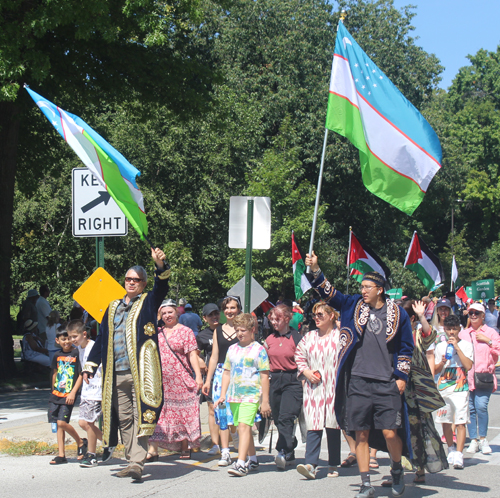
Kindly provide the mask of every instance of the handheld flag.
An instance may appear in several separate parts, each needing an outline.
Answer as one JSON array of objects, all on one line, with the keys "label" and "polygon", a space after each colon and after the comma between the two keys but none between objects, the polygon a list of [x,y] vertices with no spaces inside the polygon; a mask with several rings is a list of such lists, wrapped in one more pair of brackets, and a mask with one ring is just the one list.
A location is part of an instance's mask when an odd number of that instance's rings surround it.
[{"label": "handheld flag", "polygon": [[461,286],[455,293],[456,298],[460,299],[462,302],[463,303],[467,302],[467,301],[469,298],[463,286]]},{"label": "handheld flag", "polygon": [[69,113],[58,107],[29,88],[25,86],[30,95],[47,118],[95,177],[117,203],[132,225],[143,239],[148,235],[148,226],[143,203],[143,197],[136,183],[136,177],[141,174],[131,163],[82,120],[77,116]]},{"label": "handheld flag", "polygon": [[[375,252],[371,250],[368,246],[357,237],[352,230],[350,230],[349,251],[347,259],[347,267],[352,269],[350,275],[359,282],[361,282],[363,274],[368,272],[375,271],[382,275],[387,282],[390,275],[390,270],[382,261]],[[358,271],[353,273],[353,270],[357,270]]]},{"label": "handheld flag", "polygon": [[365,53],[340,21],[339,23],[332,67],[326,123],[326,128],[346,137],[359,151],[363,183],[369,191],[409,215],[419,206],[432,179],[441,166],[442,152],[438,137],[427,121]]},{"label": "handheld flag", "polygon": [[440,284],[444,281],[444,274],[441,262],[431,251],[415,231],[405,260],[404,266],[416,273],[418,277],[426,287],[427,289],[431,290]]},{"label": "handheld flag", "polygon": [[305,274],[306,270],[306,266],[304,260],[304,255],[300,250],[297,244],[295,238],[293,230],[292,233],[292,256],[293,272],[295,293],[296,299],[300,299],[307,290],[311,289],[311,285],[308,280]]},{"label": "handheld flag", "polygon": [[455,257],[453,254],[452,268],[451,279],[454,285],[455,290],[456,289],[462,287],[461,281],[458,275],[458,269],[456,263]]}]

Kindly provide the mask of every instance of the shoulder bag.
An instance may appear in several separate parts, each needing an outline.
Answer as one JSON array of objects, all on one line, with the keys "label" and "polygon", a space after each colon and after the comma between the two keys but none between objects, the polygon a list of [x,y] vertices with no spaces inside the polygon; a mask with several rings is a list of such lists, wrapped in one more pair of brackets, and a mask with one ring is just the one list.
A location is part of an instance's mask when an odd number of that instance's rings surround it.
[{"label": "shoulder bag", "polygon": [[474,342],[472,337],[472,333],[470,333],[471,338],[471,342],[473,346],[474,376],[474,382],[476,390],[481,390],[493,392],[494,386],[493,374],[488,372],[476,372],[475,353],[475,349]]}]

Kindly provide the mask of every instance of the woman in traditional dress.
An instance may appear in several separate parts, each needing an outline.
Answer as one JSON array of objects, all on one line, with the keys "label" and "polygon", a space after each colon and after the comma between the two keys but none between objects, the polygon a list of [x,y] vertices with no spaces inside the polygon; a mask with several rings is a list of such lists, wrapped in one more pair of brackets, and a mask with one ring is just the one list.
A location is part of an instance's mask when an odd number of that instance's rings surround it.
[{"label": "woman in traditional dress", "polygon": [[[230,346],[238,342],[237,335],[233,325],[233,320],[241,311],[241,304],[238,297],[228,296],[223,301],[221,306],[226,318],[226,323],[217,327],[214,332],[213,337],[212,353],[205,382],[202,389],[203,394],[208,396],[212,388],[212,398],[214,405],[220,397],[223,368],[227,352]],[[226,417],[228,429],[220,430],[221,450],[221,455],[218,466],[227,466],[231,464],[231,459],[229,449],[229,438],[230,426],[232,429],[231,434],[235,449],[238,449],[238,436],[233,425],[233,416],[228,402],[226,405]],[[220,412],[221,408],[217,407],[215,411],[216,424],[220,425]]]},{"label": "woman in traditional dress", "polygon": [[[173,451],[180,451],[182,459],[190,459],[192,448],[200,447],[201,430],[199,400],[198,392],[203,384],[198,359],[196,336],[191,329],[178,323],[175,300],[165,300],[159,310],[164,326],[159,328],[158,339],[162,368],[162,378],[164,394],[164,404],[154,432],[149,441],[150,445],[147,457],[149,462],[158,460],[158,446]],[[195,374],[195,380],[192,375],[193,370]]]},{"label": "woman in traditional dress", "polygon": [[290,327],[290,321],[292,317],[292,313],[286,305],[281,304],[270,310],[269,319],[275,331],[269,335],[264,343],[269,358],[271,375],[270,382],[270,401],[273,419],[279,434],[276,446],[278,453],[275,459],[276,466],[280,470],[285,470],[286,466],[295,460],[294,448],[298,445],[294,434],[295,430],[295,420],[299,417],[303,402],[303,390],[301,381],[297,377],[297,365],[295,361],[296,348],[302,337],[296,330]]},{"label": "woman in traditional dress", "polygon": [[340,463],[341,436],[334,409],[336,381],[338,362],[339,331],[336,327],[337,312],[326,303],[318,302],[313,309],[313,317],[317,329],[309,332],[298,344],[295,355],[295,360],[298,370],[299,379],[303,380],[303,409],[307,430],[305,464],[297,465],[297,471],[308,479],[315,479],[319,458],[323,429],[326,429],[328,450],[329,477],[338,477],[337,467]]},{"label": "woman in traditional dress", "polygon": [[[410,317],[415,345],[410,372],[405,391],[405,396],[408,410],[413,458],[411,462],[416,472],[414,483],[421,484],[425,483],[425,470],[433,474],[449,467],[444,449],[439,435],[436,430],[432,416],[432,412],[444,406],[445,404],[437,388],[427,360],[426,352],[431,344],[436,340],[437,332],[435,328],[431,328],[425,317],[425,303],[408,299],[401,304]],[[386,487],[392,487],[392,480],[386,480],[382,485]]]}]

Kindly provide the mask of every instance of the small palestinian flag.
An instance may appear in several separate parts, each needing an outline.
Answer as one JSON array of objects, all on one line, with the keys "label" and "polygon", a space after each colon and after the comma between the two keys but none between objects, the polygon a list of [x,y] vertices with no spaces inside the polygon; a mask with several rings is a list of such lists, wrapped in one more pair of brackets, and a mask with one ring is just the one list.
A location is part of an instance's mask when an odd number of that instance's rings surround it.
[{"label": "small palestinian flag", "polygon": [[461,281],[458,274],[458,269],[456,263],[455,256],[453,255],[452,267],[452,271],[451,278],[454,285],[455,290],[460,288],[462,286]]},{"label": "small palestinian flag", "polygon": [[415,231],[405,260],[404,266],[416,273],[418,277],[426,287],[426,288],[430,290],[444,281],[444,272],[440,260],[435,256],[424,242]]},{"label": "small palestinian flag", "polygon": [[353,231],[350,231],[349,250],[347,260],[347,267],[351,269],[350,275],[359,282],[361,282],[364,273],[375,271],[382,275],[387,281],[390,275],[390,270],[382,261],[374,251],[370,249],[367,245],[356,236]]},{"label": "small palestinian flag", "polygon": [[462,302],[463,303],[467,302],[469,298],[463,286],[461,286],[455,293],[456,298],[460,299]]},{"label": "small palestinian flag", "polygon": [[305,273],[306,267],[304,260],[304,256],[297,244],[294,236],[294,232],[292,230],[292,260],[293,268],[294,286],[296,299],[300,299],[307,290],[311,289],[311,285],[308,280]]}]

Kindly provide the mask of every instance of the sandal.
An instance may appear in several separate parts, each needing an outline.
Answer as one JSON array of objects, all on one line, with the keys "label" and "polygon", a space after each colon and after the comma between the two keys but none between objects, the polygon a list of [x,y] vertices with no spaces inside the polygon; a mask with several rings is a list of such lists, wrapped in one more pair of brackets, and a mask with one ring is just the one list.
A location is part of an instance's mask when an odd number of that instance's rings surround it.
[{"label": "sandal", "polygon": [[339,475],[339,473],[336,466],[329,466],[328,470],[327,477],[333,478],[334,477],[338,477]]},{"label": "sandal", "polygon": [[56,465],[69,463],[68,462],[66,458],[67,457],[56,456],[58,457],[54,457],[50,463],[49,461],[50,465]]},{"label": "sandal", "polygon": [[423,474],[416,473],[414,478],[413,483],[418,484],[425,484],[425,473]]},{"label": "sandal", "polygon": [[379,467],[379,465],[376,458],[372,457],[370,457],[369,468],[374,469],[378,469]]},{"label": "sandal", "polygon": [[349,452],[348,457],[341,463],[341,467],[346,468],[346,467],[350,467],[357,463],[356,453]]},{"label": "sandal", "polygon": [[393,482],[392,478],[389,478],[381,483],[382,488],[383,487],[387,487],[391,488],[393,483]]},{"label": "sandal", "polygon": [[181,450],[180,457],[178,458],[182,459],[189,460],[191,459],[191,450],[183,450],[182,452]]},{"label": "sandal", "polygon": [[86,438],[82,438],[82,444],[79,448],[78,446],[77,457],[78,460],[82,460],[87,453],[88,447],[88,441]]},{"label": "sandal", "polygon": [[146,458],[146,462],[157,462],[159,459],[159,455],[158,453],[154,454],[152,454],[148,452]]}]

